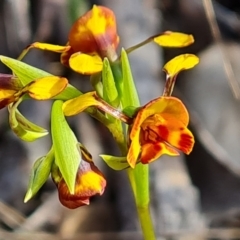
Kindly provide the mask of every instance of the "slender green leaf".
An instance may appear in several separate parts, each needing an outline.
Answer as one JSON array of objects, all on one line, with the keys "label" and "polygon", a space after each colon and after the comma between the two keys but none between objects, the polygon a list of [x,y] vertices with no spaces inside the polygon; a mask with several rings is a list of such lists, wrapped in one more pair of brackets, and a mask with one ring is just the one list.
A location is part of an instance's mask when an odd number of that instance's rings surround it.
[{"label": "slender green leaf", "polygon": [[137,91],[135,85],[132,74],[131,69],[128,58],[127,54],[124,49],[122,49],[121,56],[122,65],[123,79],[123,91],[124,95],[122,98],[122,102],[123,108],[131,106],[138,107],[140,104]]},{"label": "slender green leaf", "polygon": [[59,168],[62,175],[68,187],[71,194],[74,194],[76,176],[81,159],[81,155],[78,149],[78,142],[74,134],[70,128],[64,116],[62,109],[63,102],[60,100],[56,100],[53,105],[52,109],[51,120],[51,129],[53,145],[55,153],[55,162]]},{"label": "slender green leaf", "polygon": [[[146,209],[148,208],[149,200],[149,167],[147,164],[145,165],[138,163],[134,169],[128,169],[128,174],[132,176],[130,179],[131,184],[135,193],[135,197],[138,209]],[[132,75],[130,66],[127,54],[124,49],[123,49],[121,53],[122,66],[123,76],[123,89],[124,95],[122,101],[123,108],[127,109],[131,106],[135,107],[139,107],[140,105],[138,95]]]}]

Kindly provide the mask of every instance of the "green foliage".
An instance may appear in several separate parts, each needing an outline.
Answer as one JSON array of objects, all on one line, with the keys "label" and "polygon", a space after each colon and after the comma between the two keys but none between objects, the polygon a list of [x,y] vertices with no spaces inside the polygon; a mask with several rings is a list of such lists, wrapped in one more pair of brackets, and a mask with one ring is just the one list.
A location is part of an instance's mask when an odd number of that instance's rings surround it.
[{"label": "green foliage", "polygon": [[125,169],[129,167],[129,165],[127,161],[126,157],[119,157],[107,155],[100,155],[100,156],[105,162],[109,167],[115,170],[121,170]]},{"label": "green foliage", "polygon": [[121,57],[122,66],[123,82],[123,87],[124,97],[122,98],[122,102],[123,108],[131,106],[136,107],[138,107],[140,104],[137,91],[135,85],[131,70],[131,69],[126,51],[123,49],[122,48]]},{"label": "green foliage", "polygon": [[[0,56],[0,60],[8,67],[12,70],[13,74],[17,76],[22,84],[24,86],[28,84],[32,81],[37,79],[40,78],[48,76],[52,76],[53,75],[40,69],[36,68],[18,60],[3,56]],[[76,97],[82,94],[81,92],[72,86],[73,85],[68,84],[67,88],[61,93],[54,98],[57,99],[66,100],[72,97]]]},{"label": "green foliage", "polygon": [[71,194],[74,194],[76,176],[77,172],[81,159],[81,154],[78,149],[78,142],[74,134],[70,128],[65,118],[62,110],[62,106],[63,102],[60,100],[56,100],[53,104],[51,118],[51,131],[54,151],[55,153],[55,162],[59,169],[68,187]]},{"label": "green foliage", "polygon": [[18,137],[25,141],[30,142],[34,141],[38,139],[47,135],[48,133],[49,132],[45,129],[31,122],[27,119],[17,110],[17,105],[19,104],[14,104],[13,107],[9,108],[10,109],[9,120],[10,125],[12,130],[13,130]]},{"label": "green foliage", "polygon": [[54,153],[52,148],[47,155],[36,160],[32,169],[29,182],[28,189],[26,194],[24,200],[25,203],[31,199],[39,190],[47,180],[51,171],[53,160],[54,162]]},{"label": "green foliage", "polygon": [[113,106],[117,107],[119,103],[118,92],[116,88],[115,82],[111,67],[107,58],[105,58],[103,62],[102,78],[103,88],[103,99],[107,102]]}]

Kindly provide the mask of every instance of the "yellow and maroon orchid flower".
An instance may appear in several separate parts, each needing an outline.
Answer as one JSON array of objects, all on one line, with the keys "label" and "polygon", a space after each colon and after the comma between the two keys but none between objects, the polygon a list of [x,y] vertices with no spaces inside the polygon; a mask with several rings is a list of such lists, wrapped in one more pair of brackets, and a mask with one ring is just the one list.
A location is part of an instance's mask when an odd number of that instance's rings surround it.
[{"label": "yellow and maroon orchid flower", "polygon": [[32,81],[24,86],[22,84],[18,78],[12,75],[0,74],[0,109],[8,106],[9,114],[9,121],[11,129],[13,130],[18,137],[25,141],[33,141],[48,134],[47,130],[44,129],[36,125],[28,120],[19,112],[17,108],[25,96],[30,97],[37,100],[45,100],[50,99],[62,92],[67,86],[68,80],[65,78],[54,76],[50,76],[37,79]]},{"label": "yellow and maroon orchid flower", "polygon": [[[106,7],[94,5],[92,9],[79,18],[73,25],[70,30],[66,46],[62,46],[44,43],[36,42],[26,48],[19,57],[20,61],[30,49],[35,48],[61,53],[61,63],[66,66],[79,73],[89,75],[102,71],[103,65],[103,60],[106,56],[111,63],[115,61],[119,58],[116,52],[119,42],[119,37],[117,31],[116,19],[113,11]],[[194,39],[192,35],[168,31],[152,36],[141,42],[127,49],[126,52],[129,53],[151,42],[154,42],[159,45],[165,47],[184,47],[193,43]]]},{"label": "yellow and maroon orchid flower", "polygon": [[114,13],[109,9],[102,6],[98,6],[94,5],[93,8],[82,16],[75,22],[70,30],[66,46],[60,46],[51,44],[36,42],[27,47],[18,58],[21,60],[31,48],[35,48],[61,53],[61,63],[69,67],[75,71],[82,74],[90,75],[101,71],[103,66],[103,58],[107,57],[109,61],[114,62],[117,58],[116,49],[119,43],[119,37],[117,33],[116,21]]},{"label": "yellow and maroon orchid flower", "polygon": [[179,99],[172,97],[160,97],[148,103],[139,110],[136,116],[130,131],[130,145],[127,157],[127,161],[131,167],[135,167],[135,164],[140,161],[141,163],[146,164],[152,162],[164,154],[172,156],[180,155],[177,150],[179,150],[187,154],[191,153],[194,143],[194,138],[187,126],[189,122],[189,115],[184,105]]},{"label": "yellow and maroon orchid flower", "polygon": [[90,205],[90,198],[98,194],[102,195],[105,189],[106,185],[106,181],[103,175],[100,171],[94,164],[91,155],[86,151],[87,150],[80,145],[80,149],[82,154],[82,158],[77,174],[76,179],[75,190],[74,194],[71,194],[66,183],[62,177],[60,172],[56,173],[52,173],[52,177],[58,189],[59,197],[60,202],[67,208],[74,209],[84,205]]},{"label": "yellow and maroon orchid flower", "polygon": [[6,74],[1,74],[0,77],[0,109],[4,107],[5,107],[11,103],[16,102],[25,94],[27,94],[32,98],[36,99],[37,100],[44,100],[49,99],[55,96],[61,92],[65,89],[69,81],[65,78],[54,76],[49,76],[34,80],[25,86],[22,86],[22,85],[19,80],[15,76]]},{"label": "yellow and maroon orchid flower", "polygon": [[116,49],[119,43],[119,37],[117,33],[115,14],[109,9],[102,6],[98,6],[94,5],[93,8],[84,15],[77,20],[73,25],[70,31],[68,39],[69,40],[67,45],[71,46],[70,50],[63,53],[62,52],[61,61],[64,65],[70,66],[74,71],[85,74],[92,74],[101,71],[103,63],[102,60],[105,56],[111,61],[115,61],[117,58]]}]

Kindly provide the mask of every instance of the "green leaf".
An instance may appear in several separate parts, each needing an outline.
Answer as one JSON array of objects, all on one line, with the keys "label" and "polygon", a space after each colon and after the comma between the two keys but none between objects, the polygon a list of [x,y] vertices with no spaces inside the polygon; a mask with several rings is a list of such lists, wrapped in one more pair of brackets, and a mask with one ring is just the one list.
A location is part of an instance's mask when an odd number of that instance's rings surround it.
[{"label": "green leaf", "polygon": [[116,107],[119,105],[118,92],[116,88],[114,79],[113,75],[109,62],[107,58],[105,58],[103,62],[102,76],[103,88],[103,99],[110,104],[115,107]]},{"label": "green leaf", "polygon": [[52,164],[54,159],[54,153],[52,148],[47,155],[38,159],[34,164],[30,177],[27,193],[26,194],[24,200],[25,203],[31,199],[39,190],[47,180],[51,171]]},{"label": "green leaf", "polygon": [[62,175],[68,187],[71,194],[74,194],[76,176],[81,159],[81,155],[78,149],[78,142],[74,134],[70,128],[64,116],[62,109],[63,102],[60,100],[56,100],[53,104],[51,118],[51,129],[53,145],[55,153],[55,162],[59,168]]},{"label": "green leaf", "polygon": [[[0,55],[0,59],[2,62],[4,64],[12,70],[14,74],[18,77],[22,84],[24,86],[30,83],[31,81],[48,76],[52,76],[53,75],[40,69],[36,68],[18,60],[7,57]],[[54,99],[58,99],[65,100],[76,97],[82,94],[81,92],[72,86],[73,85],[68,84],[67,88],[62,92],[58,95],[54,97]]]},{"label": "green leaf", "polygon": [[129,166],[129,165],[127,161],[126,157],[119,157],[107,155],[100,155],[100,156],[105,162],[108,166],[115,170],[122,170],[130,167]]},{"label": "green leaf", "polygon": [[123,79],[123,92],[124,94],[122,98],[122,102],[123,108],[125,108],[131,106],[138,107],[140,104],[137,91],[135,85],[132,74],[131,69],[128,58],[127,54],[124,49],[122,49],[121,56],[122,65]]},{"label": "green leaf", "polygon": [[9,107],[9,120],[10,126],[11,128],[18,137],[25,141],[30,142],[34,141],[38,139],[47,135],[48,133],[49,132],[45,129],[31,122],[27,119],[18,111],[17,107],[20,102],[21,101],[19,101],[11,107]]}]

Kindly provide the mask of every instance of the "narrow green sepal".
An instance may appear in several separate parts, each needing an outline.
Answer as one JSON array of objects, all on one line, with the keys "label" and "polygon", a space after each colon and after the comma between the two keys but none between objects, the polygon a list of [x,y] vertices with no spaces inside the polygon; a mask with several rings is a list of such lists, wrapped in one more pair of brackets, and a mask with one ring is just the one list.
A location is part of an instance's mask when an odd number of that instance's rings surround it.
[{"label": "narrow green sepal", "polygon": [[[40,69],[36,68],[18,60],[14,59],[4,56],[0,55],[0,61],[12,70],[12,71],[18,78],[23,86],[25,86],[34,80],[45,77],[49,76],[53,75]],[[68,100],[68,99],[76,97],[82,94],[81,92],[71,85],[69,83],[68,85],[63,92],[53,98],[55,99]]]},{"label": "narrow green sepal", "polygon": [[59,169],[68,187],[71,194],[74,194],[76,176],[81,159],[81,154],[78,149],[78,142],[74,134],[70,128],[67,122],[63,113],[62,107],[63,103],[61,100],[56,100],[53,104],[52,108],[51,119],[51,129],[53,145],[55,153],[55,162]]},{"label": "narrow green sepal", "polygon": [[111,67],[109,62],[107,58],[105,58],[103,62],[102,78],[103,86],[103,99],[111,105],[115,107],[118,107],[119,103],[118,92],[116,88],[115,82]]},{"label": "narrow green sepal", "polygon": [[100,155],[100,156],[105,162],[109,167],[115,170],[122,170],[130,167],[129,166],[129,165],[127,161],[126,157],[119,157],[107,155]]},{"label": "narrow green sepal", "polygon": [[123,91],[124,95],[122,98],[122,102],[123,108],[130,106],[134,106],[136,107],[140,105],[138,95],[133,78],[130,65],[129,63],[128,56],[125,50],[123,49],[122,48],[121,55],[122,68],[123,78]]},{"label": "narrow green sepal", "polygon": [[122,72],[121,63],[118,59],[117,61],[113,62],[110,63],[111,68],[115,83],[116,88],[118,93],[118,98],[121,99],[125,93],[123,91],[123,77]]},{"label": "narrow green sepal", "polygon": [[18,111],[17,107],[19,103],[19,102],[10,107],[9,108],[9,120],[10,126],[11,128],[18,137],[23,140],[29,142],[35,141],[36,140],[47,135],[48,133],[49,132],[45,129],[33,123],[27,119]]},{"label": "narrow green sepal", "polygon": [[32,169],[29,181],[28,189],[24,199],[24,203],[25,203],[31,199],[39,190],[47,180],[50,174],[52,165],[54,158],[54,153],[52,148],[47,155],[38,159],[34,164]]}]

